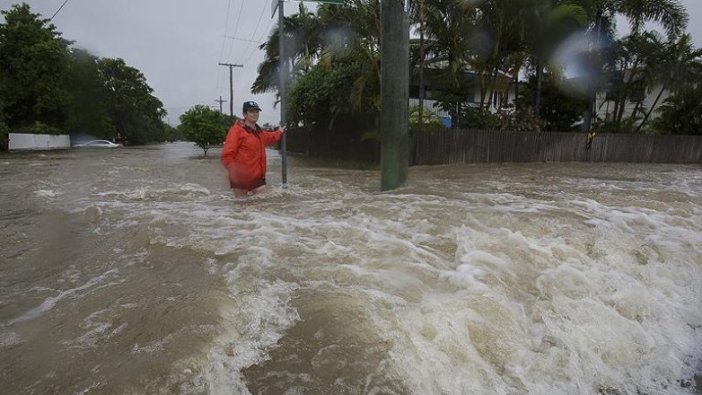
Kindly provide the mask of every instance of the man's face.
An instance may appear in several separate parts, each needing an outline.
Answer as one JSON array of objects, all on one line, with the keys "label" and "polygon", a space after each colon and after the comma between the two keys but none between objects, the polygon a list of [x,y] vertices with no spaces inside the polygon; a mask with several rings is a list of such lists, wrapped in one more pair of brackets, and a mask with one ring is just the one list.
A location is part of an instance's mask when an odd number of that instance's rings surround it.
[{"label": "man's face", "polygon": [[245,116],[245,120],[249,123],[257,123],[259,116],[260,110],[255,109],[251,109],[246,112]]}]

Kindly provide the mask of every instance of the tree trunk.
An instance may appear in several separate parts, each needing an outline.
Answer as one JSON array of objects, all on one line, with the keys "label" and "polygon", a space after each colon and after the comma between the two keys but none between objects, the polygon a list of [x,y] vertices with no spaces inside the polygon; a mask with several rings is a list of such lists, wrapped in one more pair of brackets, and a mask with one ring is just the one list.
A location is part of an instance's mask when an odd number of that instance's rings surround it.
[{"label": "tree trunk", "polygon": [[490,93],[488,103],[488,110],[489,112],[491,106],[494,105],[495,97],[496,94],[495,89],[496,84],[497,76],[499,72],[499,69],[496,65],[493,72],[492,72],[490,84]]},{"label": "tree trunk", "polygon": [[643,126],[647,121],[649,118],[651,114],[655,109],[666,87],[663,85],[650,109],[649,109],[644,118],[639,125],[636,130],[635,133],[639,133],[641,130]]},{"label": "tree trunk", "polygon": [[[588,132],[591,130],[593,119],[595,118],[596,94],[597,87],[595,81],[588,81],[588,87],[587,100],[588,104],[584,115],[583,132]],[[603,9],[598,9],[596,14],[595,25],[595,49],[598,50],[600,39],[600,32],[602,23],[603,13]],[[591,55],[591,61],[594,66],[595,60],[595,56]],[[601,67],[598,71],[601,71]]]},{"label": "tree trunk", "polygon": [[542,86],[543,72],[543,68],[541,63],[541,59],[542,58],[538,57],[536,63],[536,69],[537,67],[536,74],[537,82],[536,93],[534,105],[534,116],[540,119],[541,96]]},{"label": "tree trunk", "polygon": [[[623,114],[625,110],[628,97],[627,91],[628,90],[624,89],[622,94],[618,95],[618,99],[622,102],[617,104],[619,104],[618,111],[619,111],[616,115],[615,124],[617,132],[621,131],[621,123],[623,118]],[[622,88],[625,88],[631,85],[637,75],[636,71],[639,63],[637,59],[634,63],[631,68],[632,71],[627,81],[624,81],[624,75],[622,78]],[[634,111],[632,115],[636,112]],[[626,73],[626,67],[625,70]]]},{"label": "tree trunk", "polygon": [[520,64],[518,61],[515,65],[514,80],[514,101],[515,111],[518,110],[518,102],[519,88],[518,84],[519,80],[519,72],[521,68]]}]

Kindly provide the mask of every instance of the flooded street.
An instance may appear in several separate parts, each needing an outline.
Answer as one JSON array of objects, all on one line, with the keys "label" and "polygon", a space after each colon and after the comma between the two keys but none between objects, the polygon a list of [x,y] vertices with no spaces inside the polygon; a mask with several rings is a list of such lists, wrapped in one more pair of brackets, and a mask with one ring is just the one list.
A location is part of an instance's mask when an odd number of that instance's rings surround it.
[{"label": "flooded street", "polygon": [[203,159],[201,150],[188,143],[117,149],[0,154],[0,238],[0,392],[7,394],[602,394],[697,394],[695,375],[702,375],[702,166],[562,163],[412,167],[406,187],[381,194],[379,171],[323,168],[296,157],[290,158],[289,189],[280,189],[280,158],[269,150],[269,189],[263,194],[246,198],[233,197],[214,149]]}]

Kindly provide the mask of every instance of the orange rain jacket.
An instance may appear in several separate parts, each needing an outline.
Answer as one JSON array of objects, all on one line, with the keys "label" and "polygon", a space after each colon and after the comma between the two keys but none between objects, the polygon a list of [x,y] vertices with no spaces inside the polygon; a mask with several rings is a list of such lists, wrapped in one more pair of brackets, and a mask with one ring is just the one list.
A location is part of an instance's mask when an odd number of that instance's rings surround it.
[{"label": "orange rain jacket", "polygon": [[266,157],[265,146],[276,143],[281,139],[282,131],[278,130],[272,131],[262,130],[257,124],[254,129],[249,127],[242,121],[236,121],[228,132],[221,155],[221,162],[228,172],[231,187],[244,190],[252,190],[265,184],[266,166]]}]

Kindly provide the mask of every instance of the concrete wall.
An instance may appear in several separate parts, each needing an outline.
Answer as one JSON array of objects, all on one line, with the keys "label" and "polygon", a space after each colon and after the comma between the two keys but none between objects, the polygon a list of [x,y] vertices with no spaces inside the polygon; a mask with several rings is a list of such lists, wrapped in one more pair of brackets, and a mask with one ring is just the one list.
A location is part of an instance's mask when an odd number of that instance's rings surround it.
[{"label": "concrete wall", "polygon": [[63,149],[70,148],[70,139],[69,135],[56,135],[36,134],[14,133],[9,133],[9,150],[40,150]]}]

